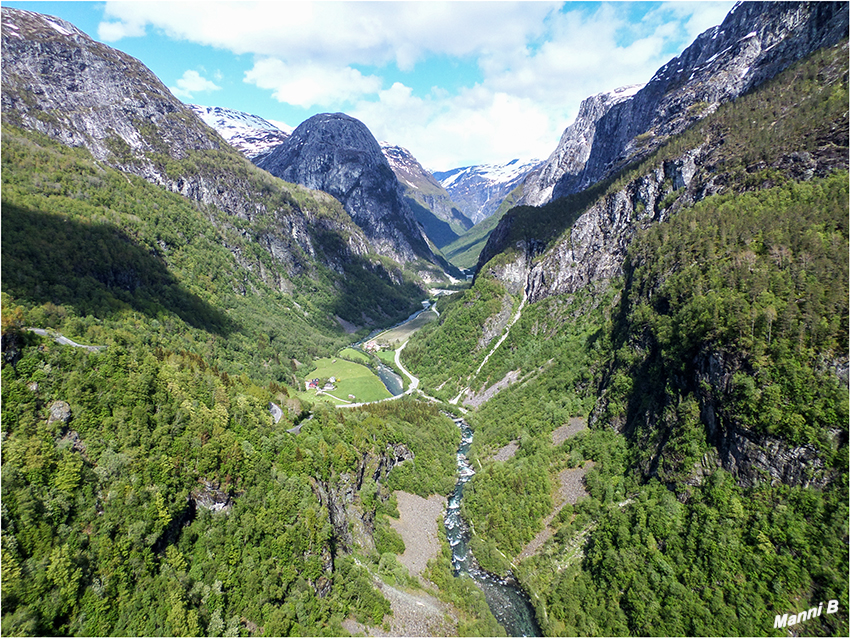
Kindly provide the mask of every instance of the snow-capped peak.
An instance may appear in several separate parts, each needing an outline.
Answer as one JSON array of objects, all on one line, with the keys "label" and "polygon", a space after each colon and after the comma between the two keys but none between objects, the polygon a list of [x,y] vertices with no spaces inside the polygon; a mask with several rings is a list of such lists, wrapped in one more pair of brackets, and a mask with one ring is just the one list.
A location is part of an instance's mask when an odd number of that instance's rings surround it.
[{"label": "snow-capped peak", "polygon": [[212,107],[196,105],[189,105],[193,110],[203,121],[218,132],[225,140],[250,159],[254,158],[267,152],[287,139],[292,129],[284,124],[277,122],[272,122],[255,115],[222,107]]}]

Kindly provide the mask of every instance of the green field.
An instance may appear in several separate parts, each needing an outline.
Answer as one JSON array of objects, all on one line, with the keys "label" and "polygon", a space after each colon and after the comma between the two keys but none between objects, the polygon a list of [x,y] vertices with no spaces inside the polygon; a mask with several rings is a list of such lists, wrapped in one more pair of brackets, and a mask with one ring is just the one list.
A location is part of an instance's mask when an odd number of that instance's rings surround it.
[{"label": "green field", "polygon": [[303,390],[298,393],[298,398],[310,401],[323,400],[336,405],[349,403],[348,394],[355,395],[355,402],[362,402],[375,401],[392,396],[378,377],[366,366],[339,358],[334,359],[324,358],[314,362],[315,369],[306,375],[306,379],[336,377],[336,389],[330,392],[331,396],[325,393],[317,395],[315,390]]},{"label": "green field", "polygon": [[431,321],[437,319],[437,314],[432,311],[423,312],[413,320],[395,328],[386,331],[378,335],[374,340],[381,345],[387,345],[396,348],[409,339],[412,334]]},{"label": "green field", "polygon": [[395,350],[381,350],[376,353],[377,357],[386,364],[391,367],[394,367],[395,363]]},{"label": "green field", "polygon": [[353,348],[347,347],[339,352],[339,356],[346,359],[356,362],[366,364],[370,363],[370,357],[362,351],[356,350]]}]

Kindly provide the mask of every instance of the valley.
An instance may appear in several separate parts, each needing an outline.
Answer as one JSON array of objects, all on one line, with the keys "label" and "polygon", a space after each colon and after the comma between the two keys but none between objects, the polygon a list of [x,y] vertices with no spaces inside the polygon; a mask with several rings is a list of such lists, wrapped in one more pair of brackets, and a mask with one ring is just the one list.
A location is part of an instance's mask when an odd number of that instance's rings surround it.
[{"label": "valley", "polygon": [[[241,110],[183,104],[143,63],[88,36],[68,21],[4,6],[2,10],[2,433],[2,632],[6,635],[408,636],[785,635],[805,615],[807,635],[848,635],[850,335],[850,164],[847,3],[742,3],[643,83],[588,96],[548,159],[472,166],[430,174],[406,147],[378,141],[363,121],[344,113],[315,113],[290,130]],[[804,613],[829,600],[829,614]]]}]

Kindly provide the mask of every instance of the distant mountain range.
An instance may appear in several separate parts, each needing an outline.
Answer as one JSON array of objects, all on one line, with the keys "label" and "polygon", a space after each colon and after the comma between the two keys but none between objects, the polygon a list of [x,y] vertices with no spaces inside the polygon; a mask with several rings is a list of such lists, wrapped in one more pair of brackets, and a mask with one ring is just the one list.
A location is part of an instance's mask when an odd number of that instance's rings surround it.
[{"label": "distant mountain range", "polygon": [[[523,161],[515,159],[505,164],[491,164],[464,167],[434,174],[425,169],[408,149],[386,142],[379,142],[380,148],[397,180],[404,200],[434,246],[441,249],[457,241],[476,224],[488,218],[497,210],[508,194],[532,171],[542,165],[539,160]],[[254,115],[221,107],[205,107],[192,105],[192,109],[208,124],[245,156],[264,168],[282,173],[283,169],[272,168],[276,162],[268,157],[279,146],[288,142],[291,133],[287,133],[266,120]]]},{"label": "distant mountain range", "polygon": [[535,159],[526,161],[515,159],[505,164],[485,164],[458,168],[447,171],[434,172],[434,176],[458,204],[465,215],[476,224],[491,216],[499,207],[507,195],[522,181],[525,176],[541,165],[543,161]]}]

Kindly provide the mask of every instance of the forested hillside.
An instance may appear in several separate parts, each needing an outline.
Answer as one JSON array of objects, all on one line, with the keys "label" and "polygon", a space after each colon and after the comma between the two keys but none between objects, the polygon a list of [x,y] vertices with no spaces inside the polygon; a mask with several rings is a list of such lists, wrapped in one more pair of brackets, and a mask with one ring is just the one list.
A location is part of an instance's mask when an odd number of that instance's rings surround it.
[{"label": "forested hillside", "polygon": [[[391,607],[374,586],[375,580],[403,578],[394,556],[405,549],[387,523],[395,488],[424,495],[449,492],[453,484],[457,427],[434,408],[410,401],[341,413],[298,401],[293,388],[315,357],[334,354],[352,338],[343,334],[335,316],[361,322],[367,312],[388,322],[408,314],[422,293],[414,281],[386,279],[398,266],[377,256],[341,261],[336,230],[322,234],[323,220],[345,215],[337,202],[295,187],[287,191],[268,175],[267,195],[311,210],[317,243],[340,273],[306,258],[291,290],[269,286],[279,265],[265,247],[249,240],[268,220],[237,220],[94,161],[85,149],[70,149],[37,134],[4,125],[3,132],[2,606],[4,635],[268,635],[345,633],[339,624],[347,617],[380,626]],[[448,564],[439,564],[430,574],[457,603],[466,631],[492,633],[495,623],[474,586],[453,582]],[[344,543],[349,523],[330,520],[328,494],[350,493],[336,505],[364,530],[356,542]],[[93,351],[59,344],[26,330],[41,327],[101,348]],[[283,418],[275,423],[269,402],[282,406]]]},{"label": "forested hillside", "polygon": [[[775,614],[794,614],[832,599],[847,600],[848,482],[848,172],[846,43],[811,56],[756,91],[726,105],[646,159],[586,191],[539,208],[523,207],[509,211],[471,289],[444,309],[440,319],[419,332],[404,353],[404,360],[438,396],[465,404],[476,436],[471,452],[477,472],[466,488],[463,512],[474,529],[473,550],[481,565],[497,573],[513,572],[528,589],[546,635],[785,635],[786,629],[773,627]],[[567,284],[552,275],[577,232],[575,224],[589,210],[625,216],[623,202],[634,202],[637,220],[627,233],[615,229],[621,264]],[[847,609],[840,605],[839,612],[808,620],[801,632],[834,636],[848,632]],[[681,157],[698,146],[701,154],[687,188],[677,178]],[[579,480],[585,495],[564,503],[568,480]],[[648,175],[660,175],[658,195],[647,196]],[[507,322],[525,295],[529,300],[515,324]],[[484,358],[505,331],[505,340],[483,365]]]}]

